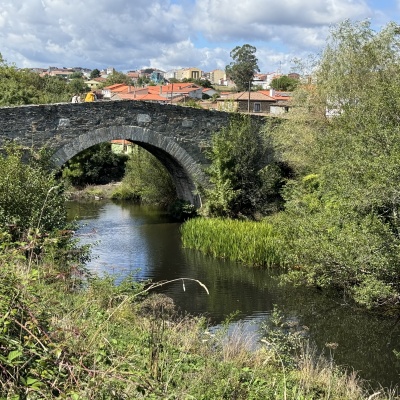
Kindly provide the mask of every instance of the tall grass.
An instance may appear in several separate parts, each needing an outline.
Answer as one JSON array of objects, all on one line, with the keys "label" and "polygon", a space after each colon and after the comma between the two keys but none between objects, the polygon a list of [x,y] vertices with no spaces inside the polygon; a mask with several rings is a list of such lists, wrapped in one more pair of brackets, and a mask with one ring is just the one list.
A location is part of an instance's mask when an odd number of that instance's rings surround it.
[{"label": "tall grass", "polygon": [[246,331],[238,329],[227,334],[224,327],[211,333],[207,328],[205,319],[179,315],[172,300],[161,294],[145,296],[156,284],[145,287],[129,278],[117,286],[111,277],[89,279],[85,288],[71,291],[64,287],[64,281],[39,281],[36,275],[22,264],[17,268],[0,259],[0,399],[126,399],[276,399],[299,400],[330,399],[335,400],[398,399],[397,394],[382,390],[371,395],[355,376],[340,372],[333,364],[305,351],[299,354],[298,362],[289,363],[282,368],[282,354],[262,344],[256,350],[251,346],[253,338]]},{"label": "tall grass", "polygon": [[265,222],[243,221],[217,218],[213,219],[198,218],[187,221],[183,224],[181,228],[183,247],[199,250],[212,256],[241,262],[247,265],[266,267],[278,266],[283,264],[283,243],[279,235],[270,223]]}]

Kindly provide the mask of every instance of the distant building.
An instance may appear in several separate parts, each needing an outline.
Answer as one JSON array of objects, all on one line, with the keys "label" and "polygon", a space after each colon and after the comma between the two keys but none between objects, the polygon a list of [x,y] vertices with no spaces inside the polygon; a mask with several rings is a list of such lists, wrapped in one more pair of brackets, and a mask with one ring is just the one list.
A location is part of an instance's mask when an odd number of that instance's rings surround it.
[{"label": "distant building", "polygon": [[215,69],[208,74],[208,78],[212,84],[221,85],[225,85],[226,79],[226,74],[224,70],[219,69]]},{"label": "distant building", "polygon": [[197,68],[184,68],[176,71],[176,75],[175,78],[181,81],[184,79],[199,79],[201,78],[203,74],[201,70]]},{"label": "distant building", "polygon": [[177,79],[176,76],[176,70],[169,70],[164,73],[164,77],[168,82],[171,79]]},{"label": "distant building", "polygon": [[294,72],[287,74],[287,75],[289,78],[299,80],[300,78],[300,74],[296,73],[292,73]]},{"label": "distant building", "polygon": [[91,89],[91,90],[96,89],[100,86],[102,82],[97,80],[98,79],[91,79],[93,80],[89,80],[84,83]]},{"label": "distant building", "polygon": [[140,72],[138,71],[128,71],[126,75],[130,78],[131,78],[133,82],[137,82],[137,80],[138,80],[140,76]]},{"label": "distant building", "polygon": [[130,86],[123,84],[116,84],[103,88],[102,93],[105,99],[116,100],[134,100],[155,102],[162,103],[176,103],[181,101],[185,101],[185,99],[202,99],[203,91],[202,87],[189,82],[190,83],[172,83],[167,85],[149,86],[142,88],[137,88],[134,86]]},{"label": "distant building", "polygon": [[70,75],[72,75],[75,71],[71,69],[51,69],[48,73],[49,76],[58,77],[66,79],[68,79]]},{"label": "distant building", "polygon": [[104,68],[101,72],[100,70],[100,76],[104,78],[106,78],[111,75],[115,72],[115,69],[113,67],[109,67],[105,69]]},{"label": "distant building", "polygon": [[164,83],[165,79],[164,78],[164,73],[166,72],[159,70],[155,70],[150,74],[149,78],[151,81],[157,84],[160,83]]},{"label": "distant building", "polygon": [[118,154],[134,154],[135,144],[127,140],[112,140],[111,143],[111,149],[113,153]]}]

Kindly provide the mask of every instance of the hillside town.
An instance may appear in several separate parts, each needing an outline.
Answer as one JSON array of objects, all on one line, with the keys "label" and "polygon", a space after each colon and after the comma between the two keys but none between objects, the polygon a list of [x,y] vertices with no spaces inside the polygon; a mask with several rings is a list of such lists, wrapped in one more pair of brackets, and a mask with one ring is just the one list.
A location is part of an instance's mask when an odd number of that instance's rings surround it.
[{"label": "hillside town", "polygon": [[[125,72],[129,82],[107,85],[108,78],[118,71],[111,67],[101,70],[97,70],[98,74],[93,74],[93,70],[81,67],[67,68],[48,67],[50,68],[34,68],[33,71],[43,76],[57,77],[68,80],[80,74],[88,90],[93,91],[96,100],[127,100],[155,102],[165,104],[175,104],[196,106],[212,110],[251,113],[281,114],[288,111],[291,93],[287,91],[276,90],[271,87],[272,81],[282,76],[281,72],[261,73],[255,73],[247,91],[237,92],[235,82],[230,79],[224,70],[218,69],[209,72],[205,72],[195,67],[164,71],[153,68],[149,68]],[[292,79],[299,79],[299,74],[294,73],[286,75]],[[80,100],[85,101],[84,94],[80,94]]]}]

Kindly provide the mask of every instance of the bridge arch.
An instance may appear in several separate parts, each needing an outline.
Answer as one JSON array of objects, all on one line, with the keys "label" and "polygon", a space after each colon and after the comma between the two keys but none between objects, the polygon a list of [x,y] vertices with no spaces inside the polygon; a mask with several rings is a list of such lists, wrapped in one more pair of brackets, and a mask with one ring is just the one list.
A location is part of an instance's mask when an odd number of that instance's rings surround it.
[{"label": "bridge arch", "polygon": [[197,192],[197,186],[206,184],[207,180],[203,172],[199,166],[189,154],[177,142],[150,129],[138,126],[114,125],[90,130],[72,139],[66,143],[53,154],[52,159],[56,165],[60,167],[77,154],[88,148],[100,143],[118,139],[123,139],[128,140],[144,148],[156,157],[165,167],[171,176],[175,186],[178,198],[188,201],[197,207],[201,207],[201,200],[200,196]]}]

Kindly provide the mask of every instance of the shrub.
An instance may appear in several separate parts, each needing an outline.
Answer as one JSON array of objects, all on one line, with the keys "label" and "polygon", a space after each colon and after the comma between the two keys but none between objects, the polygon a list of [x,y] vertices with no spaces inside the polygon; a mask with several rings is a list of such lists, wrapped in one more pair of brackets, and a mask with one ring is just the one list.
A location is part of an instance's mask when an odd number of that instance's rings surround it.
[{"label": "shrub", "polygon": [[66,223],[66,213],[64,205],[63,188],[61,184],[55,180],[54,176],[49,170],[49,166],[44,153],[38,154],[31,152],[24,152],[17,146],[11,145],[6,149],[6,154],[0,155],[0,224],[1,230],[5,230],[11,233],[14,240],[26,239],[30,232],[36,235],[46,232],[64,228]]}]

